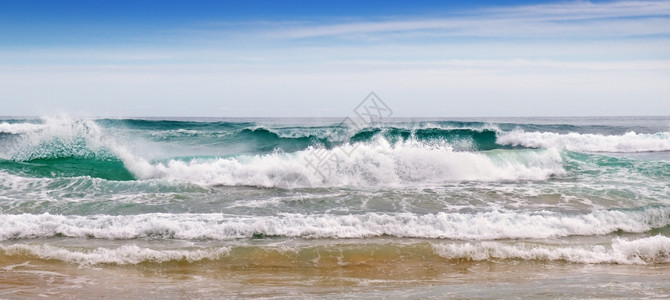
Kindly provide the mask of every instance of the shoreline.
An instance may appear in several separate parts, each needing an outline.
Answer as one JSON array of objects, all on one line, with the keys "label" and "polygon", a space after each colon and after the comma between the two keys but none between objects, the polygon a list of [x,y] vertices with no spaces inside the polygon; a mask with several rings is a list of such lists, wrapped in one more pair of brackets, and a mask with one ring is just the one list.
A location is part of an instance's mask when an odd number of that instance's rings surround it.
[{"label": "shoreline", "polygon": [[486,261],[469,261],[454,265],[421,265],[387,264],[385,272],[367,266],[343,266],[325,271],[308,268],[217,268],[200,264],[180,263],[160,267],[143,264],[127,266],[112,265],[88,267],[80,267],[60,262],[8,261],[2,256],[0,271],[0,298],[52,296],[57,297],[96,298],[109,296],[130,298],[155,297],[187,298],[202,297],[327,297],[336,295],[340,297],[430,297],[498,298],[539,296],[539,297],[660,297],[670,293],[666,278],[670,268],[667,264],[646,266],[606,264],[599,265],[509,260],[496,262]]}]

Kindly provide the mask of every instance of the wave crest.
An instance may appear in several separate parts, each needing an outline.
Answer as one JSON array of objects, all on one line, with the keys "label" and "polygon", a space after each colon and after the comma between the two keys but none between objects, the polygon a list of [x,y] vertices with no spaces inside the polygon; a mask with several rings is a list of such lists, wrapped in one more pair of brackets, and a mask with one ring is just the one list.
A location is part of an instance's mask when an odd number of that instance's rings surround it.
[{"label": "wave crest", "polygon": [[435,251],[445,258],[452,259],[486,260],[503,259],[537,260],[546,261],[562,261],[593,264],[597,263],[632,264],[665,263],[670,263],[670,238],[660,235],[650,237],[628,240],[617,238],[613,239],[611,246],[607,247],[602,245],[590,246],[563,246],[541,245],[530,243],[523,243],[513,244],[498,242],[461,243],[443,244],[433,244]]},{"label": "wave crest", "polygon": [[377,185],[436,184],[448,182],[473,181],[499,181],[544,180],[553,175],[563,174],[562,159],[558,151],[550,150],[498,150],[487,152],[455,152],[448,144],[411,141],[392,144],[380,137],[375,142],[348,144],[329,149],[311,147],[306,150],[289,153],[276,152],[272,154],[213,159],[171,160],[165,163],[150,163],[126,153],[117,152],[125,163],[128,169],[141,179],[160,178],[191,182],[206,185],[245,185],[269,187],[331,186],[352,185]]},{"label": "wave crest", "polygon": [[220,214],[148,214],[128,216],[64,216],[44,214],[40,215],[0,215],[0,240],[55,237],[60,236],[79,238],[120,239],[151,238],[162,239],[200,239],[227,240],[253,237],[257,235],[308,238],[360,238],[382,236],[442,239],[467,239],[482,240],[515,238],[549,238],[580,235],[601,235],[619,231],[641,233],[670,224],[669,208],[650,208],[642,211],[596,211],[582,215],[569,215],[544,211],[530,212],[497,211],[474,213],[441,213],[419,215],[410,213],[385,214],[369,213],[358,215],[319,215],[285,214],[278,216],[228,216]]},{"label": "wave crest", "polygon": [[620,135],[587,134],[573,133],[568,133],[564,134],[548,132],[528,132],[518,130],[499,134],[496,142],[502,145],[509,145],[536,148],[555,148],[566,149],[571,151],[586,152],[647,152],[670,151],[670,132],[662,132],[651,134],[646,134],[631,132]]},{"label": "wave crest", "polygon": [[131,244],[119,246],[114,248],[102,247],[95,248],[67,247],[42,244],[24,244],[0,245],[0,256],[22,256],[28,259],[58,260],[83,266],[106,264],[131,265],[146,263],[162,263],[177,262],[200,263],[206,260],[222,266],[252,268],[256,267],[293,268],[297,266],[326,269],[346,266],[350,267],[363,266],[367,268],[375,266],[387,266],[405,262],[416,264],[451,266],[453,264],[444,264],[444,260],[469,261],[492,261],[511,260],[534,261],[560,261],[587,264],[670,264],[670,238],[660,235],[634,239],[612,238],[610,243],[594,245],[554,244],[510,241],[456,242],[449,241],[398,243],[381,242],[372,240],[356,243],[340,241],[332,244],[316,245],[275,246],[271,245],[235,245],[181,248],[177,249],[154,249]]}]

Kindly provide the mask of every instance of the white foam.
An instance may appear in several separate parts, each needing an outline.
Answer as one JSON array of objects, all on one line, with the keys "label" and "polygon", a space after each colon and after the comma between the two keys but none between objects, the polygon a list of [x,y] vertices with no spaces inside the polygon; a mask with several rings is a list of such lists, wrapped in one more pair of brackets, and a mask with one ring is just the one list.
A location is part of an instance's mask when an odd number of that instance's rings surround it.
[{"label": "white foam", "polygon": [[[86,119],[73,119],[67,116],[61,115],[59,116],[42,118],[43,124],[39,124],[40,130],[25,133],[21,136],[20,140],[15,142],[7,149],[3,149],[2,158],[21,161],[39,158],[49,158],[61,156],[66,157],[71,156],[86,157],[92,155],[105,156],[112,155],[122,160],[126,168],[140,178],[149,178],[153,176],[152,167],[147,160],[133,153],[132,148],[119,143],[115,137],[111,136],[92,120]],[[34,124],[21,124],[25,126]]]},{"label": "white foam", "polygon": [[72,119],[66,116],[60,116],[56,117],[46,117],[42,118],[43,124],[29,124],[31,123],[9,124],[20,129],[21,136],[10,145],[4,145],[2,153],[2,158],[20,161],[41,158],[49,158],[55,156],[87,156],[97,154],[104,154],[107,144],[111,142],[108,137],[104,136],[101,129],[94,121],[85,119],[77,120]]},{"label": "white foam", "polygon": [[0,133],[20,134],[29,132],[33,132],[41,130],[45,128],[45,124],[23,123],[10,123],[4,122],[0,124]]},{"label": "white foam", "polygon": [[123,139],[103,130],[92,120],[75,120],[65,116],[44,118],[40,130],[21,135],[21,141],[13,143],[12,149],[3,149],[4,159],[25,160],[57,156],[69,156],[112,155],[121,160],[126,168],[139,179],[164,179],[208,185],[243,185],[273,187],[372,185],[395,186],[465,181],[496,181],[543,180],[553,175],[564,173],[559,152],[552,150],[469,152],[454,151],[450,145],[444,142],[423,142],[412,140],[391,144],[380,135],[370,142],[343,145],[330,149],[311,148],[291,153],[276,152],[265,155],[251,155],[217,159],[184,161],[173,159],[166,162],[152,162],[150,158],[140,155],[142,141],[127,138]]},{"label": "white foam", "polygon": [[670,151],[670,132],[665,132],[650,134],[645,134],[630,132],[620,135],[583,134],[575,133],[562,134],[549,132],[527,132],[519,130],[503,133],[499,133],[496,142],[502,145],[510,145],[540,148],[553,148],[566,149],[571,151],[592,152],[641,152],[664,151]]},{"label": "white foam", "polygon": [[[660,235],[635,239],[613,238],[609,244],[589,245],[572,245],[511,241],[499,241],[463,242],[443,241],[431,242],[433,252],[447,259],[462,259],[480,261],[492,261],[505,259],[547,261],[563,261],[575,263],[598,264],[670,264],[670,238]],[[162,263],[172,261],[181,261],[196,262],[206,260],[212,261],[231,256],[231,247],[160,249],[154,249],[128,244],[113,248],[98,247],[93,249],[64,247],[41,244],[16,243],[9,245],[0,245],[0,249],[6,256],[21,255],[33,256],[42,259],[53,259],[84,266],[100,264],[116,264],[121,265],[145,263]],[[283,251],[296,251],[291,248],[268,246],[272,249]]]},{"label": "white foam", "polygon": [[276,134],[281,138],[304,138],[315,137],[319,139],[326,139],[335,142],[342,142],[348,140],[356,131],[347,128],[326,126],[306,127],[288,127],[272,128],[261,126],[257,126],[253,128],[247,128],[253,130],[261,129],[269,131]]},{"label": "white foam", "polygon": [[163,249],[159,250],[141,247],[134,245],[124,245],[114,249],[102,248],[102,247],[90,250],[77,251],[43,244],[15,244],[6,246],[2,245],[0,248],[4,250],[7,255],[22,254],[27,254],[36,256],[42,259],[53,259],[81,265],[108,264],[136,264],[144,262],[152,262],[159,263],[178,260],[185,260],[189,262],[199,261],[207,259],[214,260],[229,253],[229,248],[225,247],[210,249],[170,250]]},{"label": "white foam", "polygon": [[468,259],[477,261],[499,259],[509,259],[563,261],[578,263],[605,263],[628,264],[670,263],[670,238],[660,235],[650,237],[631,240],[619,238],[613,238],[611,245],[579,246],[563,246],[529,243],[509,243],[492,241],[459,243],[433,243],[433,248],[439,255],[451,259]]},{"label": "white foam", "polygon": [[253,237],[256,233],[271,236],[313,238],[359,238],[379,236],[481,240],[516,238],[547,238],[580,235],[600,235],[619,231],[641,233],[670,224],[670,208],[650,208],[642,211],[611,211],[599,210],[586,214],[571,215],[545,211],[531,212],[497,211],[474,213],[444,213],[427,214],[397,213],[391,214],[369,213],[358,215],[328,215],[283,214],[276,216],[231,216],[219,214],[148,214],[121,216],[68,216],[44,214],[0,215],[0,240],[53,237],[58,236],[81,238],[118,239],[150,238],[155,239],[202,239],[225,240]]},{"label": "white foam", "polygon": [[179,134],[190,135],[197,135],[199,132],[195,130],[183,129],[179,128],[181,129],[179,129],[175,131],[169,131],[171,132],[175,132]]},{"label": "white foam", "polygon": [[247,156],[209,160],[196,160],[188,161],[172,160],[166,163],[151,164],[134,156],[123,149],[111,148],[123,160],[127,168],[140,179],[159,178],[190,182],[206,185],[246,185],[270,187],[293,185],[298,186],[385,185],[393,186],[411,184],[430,184],[463,181],[497,181],[544,180],[552,175],[564,173],[559,152],[552,150],[500,151],[480,152],[454,152],[449,145],[409,141],[392,144],[380,137],[369,143],[348,144],[331,149],[309,148],[305,150],[292,153],[277,152],[265,155]]},{"label": "white foam", "polygon": [[379,130],[382,134],[385,130],[394,129],[407,130],[413,134],[419,130],[441,130],[445,131],[458,130],[469,130],[475,132],[481,132],[488,131],[501,132],[498,127],[490,123],[482,124],[465,124],[462,126],[447,124],[440,124],[432,122],[427,122],[389,123],[379,126],[371,125],[370,127],[360,128],[345,122],[340,124],[334,124],[312,127],[292,127],[270,128],[259,126],[253,129],[264,129],[276,133],[279,137],[294,138],[308,137],[313,136],[319,138],[325,138],[331,141],[338,141],[340,142],[348,140],[355,135],[363,131],[370,131]]},{"label": "white foam", "polygon": [[411,127],[407,126],[403,128],[408,128],[413,130],[424,129],[436,129],[448,131],[451,130],[468,130],[476,132],[492,131],[497,132],[502,132],[498,126],[491,123],[471,124],[464,124],[464,126],[457,126],[449,124],[442,124],[431,122],[427,122],[422,124],[414,125]]}]

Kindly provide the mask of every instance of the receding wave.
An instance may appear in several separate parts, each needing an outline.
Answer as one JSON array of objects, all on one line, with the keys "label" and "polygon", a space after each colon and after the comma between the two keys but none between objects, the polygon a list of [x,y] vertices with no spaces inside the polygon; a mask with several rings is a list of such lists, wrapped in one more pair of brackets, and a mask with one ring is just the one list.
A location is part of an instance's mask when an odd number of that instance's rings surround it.
[{"label": "receding wave", "polygon": [[498,136],[497,143],[504,145],[508,145],[538,148],[557,148],[583,152],[643,152],[670,151],[670,133],[664,132],[649,134],[630,132],[620,135],[585,134],[575,133],[531,132],[518,130],[502,133]]},{"label": "receding wave", "polygon": [[0,240],[55,237],[60,236],[79,238],[120,239],[152,238],[163,239],[227,240],[269,236],[311,238],[359,238],[385,236],[418,238],[483,240],[515,238],[547,238],[580,235],[599,235],[620,231],[624,232],[639,233],[670,225],[670,208],[660,207],[636,211],[600,210],[585,214],[564,214],[545,211],[533,212],[498,211],[474,213],[444,213],[426,214],[398,213],[392,214],[370,213],[359,215],[319,215],[285,214],[278,216],[230,216],[219,214],[149,214],[125,216],[70,216],[43,214],[2,215],[0,222]]},{"label": "receding wave", "polygon": [[336,242],[324,245],[268,246],[236,245],[208,247],[196,247],[173,249],[154,249],[131,244],[114,247],[82,248],[37,244],[16,243],[9,245],[0,245],[0,256],[19,256],[28,259],[58,260],[83,266],[105,264],[127,265],[131,264],[180,262],[197,263],[211,263],[225,267],[266,268],[314,268],[325,269],[347,267],[386,267],[400,263],[405,267],[416,265],[426,265],[432,268],[454,266],[448,262],[519,260],[528,261],[563,261],[573,263],[598,264],[670,264],[670,238],[660,235],[635,239],[613,238],[609,244],[586,245],[537,243],[531,242],[509,241],[455,242],[444,241],[395,243],[387,241],[376,242],[368,240],[354,243]]},{"label": "receding wave", "polygon": [[589,246],[562,246],[528,243],[519,243],[513,244],[493,241],[443,244],[434,245],[435,251],[444,257],[450,259],[488,260],[505,259],[535,260],[544,261],[564,261],[576,263],[589,263],[639,264],[658,263],[670,263],[670,238],[660,235],[632,240],[618,238],[613,239],[611,245],[605,246],[601,245]]},{"label": "receding wave", "polygon": [[16,244],[8,246],[0,246],[5,255],[11,256],[20,255],[49,260],[53,259],[83,265],[106,264],[117,264],[121,265],[148,262],[158,263],[172,261],[179,261],[183,260],[191,262],[200,261],[206,259],[213,260],[219,258],[229,251],[224,247],[212,250],[157,250],[146,248],[142,248],[135,245],[126,245],[113,249],[99,248],[89,251],[76,250],[47,245]]}]

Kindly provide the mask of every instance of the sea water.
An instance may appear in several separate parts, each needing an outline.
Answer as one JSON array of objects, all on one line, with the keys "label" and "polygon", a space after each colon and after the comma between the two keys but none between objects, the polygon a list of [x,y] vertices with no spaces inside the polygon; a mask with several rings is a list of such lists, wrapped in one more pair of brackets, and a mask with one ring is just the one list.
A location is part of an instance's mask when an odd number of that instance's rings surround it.
[{"label": "sea water", "polygon": [[257,296],[264,297],[409,297],[426,298],[601,297],[657,297],[670,294],[670,117],[571,118],[389,119],[354,128],[338,119],[171,118],[107,119],[60,117],[0,119],[0,298],[48,296],[211,297]]}]

